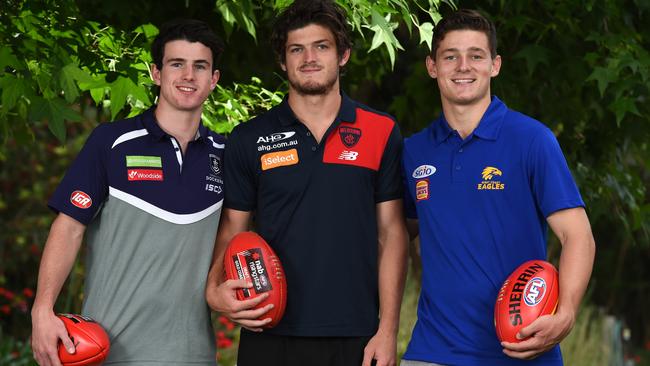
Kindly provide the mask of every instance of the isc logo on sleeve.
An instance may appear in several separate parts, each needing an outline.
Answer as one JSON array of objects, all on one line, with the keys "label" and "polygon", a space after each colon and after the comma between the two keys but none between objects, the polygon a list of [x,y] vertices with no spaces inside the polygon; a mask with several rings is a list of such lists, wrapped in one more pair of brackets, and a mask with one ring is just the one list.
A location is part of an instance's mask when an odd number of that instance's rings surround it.
[{"label": "isc logo on sleeve", "polygon": [[299,161],[298,154],[296,149],[289,149],[291,150],[279,151],[265,154],[261,156],[261,167],[263,171],[283,166],[296,165]]}]

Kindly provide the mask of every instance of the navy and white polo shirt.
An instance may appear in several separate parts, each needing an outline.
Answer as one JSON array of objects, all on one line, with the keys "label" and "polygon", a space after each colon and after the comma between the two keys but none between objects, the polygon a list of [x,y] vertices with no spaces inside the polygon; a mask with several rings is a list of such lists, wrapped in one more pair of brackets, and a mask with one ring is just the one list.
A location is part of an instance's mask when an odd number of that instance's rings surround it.
[{"label": "navy and white polo shirt", "polygon": [[378,323],[378,300],[377,257],[378,248],[376,204],[401,198],[400,157],[402,142],[397,123],[389,116],[372,110],[343,95],[338,115],[319,143],[307,128],[293,114],[286,99],[278,106],[235,129],[229,139],[226,154],[226,207],[243,211],[254,211],[256,230],[276,251],[285,269],[288,287],[286,312],[279,325],[265,333],[299,336],[366,336],[375,334]]},{"label": "navy and white polo shirt", "polygon": [[209,311],[204,299],[204,290],[223,200],[223,163],[224,139],[203,126],[199,127],[196,139],[190,142],[182,155],[177,141],[160,128],[152,110],[130,119],[100,125],[94,130],[49,202],[52,209],[70,216],[88,226],[86,273],[83,313],[94,318],[105,327],[111,339],[111,351],[107,362],[140,363],[144,362],[211,365],[215,363],[215,349]]},{"label": "navy and white polo shirt", "polygon": [[497,338],[493,318],[495,301],[500,287],[509,274],[522,263],[531,259],[546,259],[547,217],[557,211],[584,205],[556,138],[549,129],[536,120],[509,109],[495,96],[474,132],[463,140],[456,131],[451,130],[443,115],[429,127],[407,139],[404,146],[403,162],[406,190],[407,217],[419,219],[422,266],[422,291],[418,306],[418,320],[404,358],[443,364],[482,365],[562,365],[559,346],[532,361],[519,361],[505,356]]}]

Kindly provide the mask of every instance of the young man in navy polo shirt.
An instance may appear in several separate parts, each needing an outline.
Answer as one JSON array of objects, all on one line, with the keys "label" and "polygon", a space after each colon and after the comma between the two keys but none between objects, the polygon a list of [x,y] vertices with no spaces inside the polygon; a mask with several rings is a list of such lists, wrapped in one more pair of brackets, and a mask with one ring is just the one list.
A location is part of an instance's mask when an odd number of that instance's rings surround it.
[{"label": "young man in navy polo shirt", "polygon": [[[377,365],[394,365],[396,361],[396,339],[405,272],[407,237],[402,211],[400,167],[401,136],[395,121],[389,116],[372,110],[348,98],[339,88],[339,73],[350,57],[350,43],[344,11],[332,1],[295,1],[277,19],[271,41],[289,81],[289,96],[278,106],[235,129],[229,139],[225,169],[226,193],[225,206],[218,234],[216,254],[206,293],[210,306],[248,329],[242,331],[237,365],[318,366],[370,365],[374,358]],[[247,229],[254,211],[256,231],[274,248],[284,267],[288,286],[286,313],[276,328],[259,331],[270,319],[258,320],[268,309],[250,310],[252,303],[236,301],[234,289],[247,285],[241,281],[221,281],[223,250],[232,236]]]},{"label": "young man in navy polo shirt", "polygon": [[216,365],[216,350],[209,312],[203,294],[223,199],[222,162],[224,139],[201,125],[202,104],[217,84],[220,75],[215,63],[223,48],[221,42],[204,22],[190,20],[181,20],[164,25],[152,45],[152,76],[160,91],[157,105],[139,116],[98,126],[92,133],[48,204],[58,215],[54,221],[41,260],[36,299],[32,311],[34,357],[40,365],[60,365],[57,353],[57,342],[61,341],[71,354],[75,350],[62,322],[53,311],[55,301],[77,255],[85,232],[87,241],[86,280],[82,313],[93,318],[105,328],[110,338],[111,348],[106,362],[127,365],[171,364],[176,365]]},{"label": "young man in navy polo shirt", "polygon": [[[403,159],[409,232],[415,237],[419,230],[423,271],[421,296],[418,306],[418,319],[402,365],[563,365],[558,344],[571,330],[592,269],[595,247],[584,205],[553,132],[537,121],[510,109],[490,92],[490,80],[499,74],[502,59],[496,53],[496,32],[493,24],[476,11],[460,10],[441,20],[434,30],[432,53],[425,61],[429,75],[437,81],[442,101],[443,115],[424,130],[406,140]],[[499,343],[493,323],[494,305],[502,282],[517,266],[530,259],[546,259],[546,226],[551,228],[562,244],[560,263],[560,295],[558,308],[554,315],[542,317],[519,332],[520,343]]]}]

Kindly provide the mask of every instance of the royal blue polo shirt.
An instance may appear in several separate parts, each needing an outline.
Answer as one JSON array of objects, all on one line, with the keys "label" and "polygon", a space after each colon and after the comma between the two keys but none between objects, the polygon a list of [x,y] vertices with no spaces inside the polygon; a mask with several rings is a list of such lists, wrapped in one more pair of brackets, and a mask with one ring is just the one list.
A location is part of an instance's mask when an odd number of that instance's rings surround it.
[{"label": "royal blue polo shirt", "polygon": [[373,110],[342,95],[339,113],[319,143],[293,113],[286,99],[279,105],[250,121],[235,128],[229,139],[225,157],[226,207],[242,211],[254,212],[256,230],[276,252],[284,268],[288,285],[286,313],[280,323],[265,333],[298,336],[368,336],[376,333],[378,322],[378,241],[376,204],[401,198],[400,157],[402,141],[397,124],[390,116]]},{"label": "royal blue polo shirt", "polygon": [[562,365],[559,346],[531,361],[518,361],[503,354],[494,326],[493,313],[498,292],[505,278],[523,262],[532,259],[546,259],[547,217],[556,211],[584,205],[556,138],[550,130],[538,121],[510,109],[498,98],[494,97],[476,129],[464,139],[450,127],[443,115],[424,130],[406,139],[403,157],[403,172],[406,187],[405,204],[408,218],[418,219],[422,262],[422,291],[418,306],[418,318],[404,359],[454,365]]},{"label": "royal blue polo shirt", "polygon": [[205,301],[204,292],[223,200],[223,165],[224,139],[203,126],[198,127],[196,138],[188,143],[186,151],[182,153],[176,140],[160,128],[151,109],[138,116],[125,120],[102,124],[93,131],[50,200],[49,205],[53,210],[67,215],[86,225],[86,274],[82,313],[98,321],[106,330],[112,346],[106,363],[141,364],[215,365],[216,351],[209,310]]}]

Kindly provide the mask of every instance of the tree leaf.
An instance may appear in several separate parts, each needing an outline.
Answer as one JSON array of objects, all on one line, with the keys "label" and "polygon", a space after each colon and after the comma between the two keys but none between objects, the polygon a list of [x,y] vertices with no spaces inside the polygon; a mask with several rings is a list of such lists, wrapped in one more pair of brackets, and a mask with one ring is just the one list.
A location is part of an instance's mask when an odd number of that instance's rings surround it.
[{"label": "tree leaf", "polygon": [[539,64],[543,64],[548,65],[548,50],[540,45],[534,44],[529,44],[531,45],[524,46],[521,51],[515,54],[514,58],[519,59],[524,59],[527,65],[528,75],[531,76],[534,72],[536,68]]},{"label": "tree leaf", "polygon": [[601,97],[604,96],[605,91],[607,87],[610,83],[615,82],[618,78],[618,72],[605,67],[595,67],[593,73],[585,80],[588,81],[594,80],[597,81],[599,91]]},{"label": "tree leaf", "polygon": [[111,115],[114,120],[117,115],[123,108],[126,102],[129,92],[135,85],[130,79],[122,76],[118,76],[116,80],[110,84],[110,105]]}]

